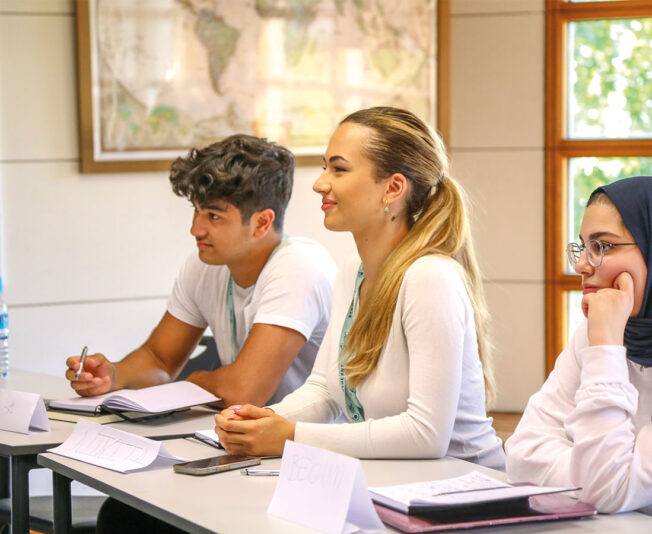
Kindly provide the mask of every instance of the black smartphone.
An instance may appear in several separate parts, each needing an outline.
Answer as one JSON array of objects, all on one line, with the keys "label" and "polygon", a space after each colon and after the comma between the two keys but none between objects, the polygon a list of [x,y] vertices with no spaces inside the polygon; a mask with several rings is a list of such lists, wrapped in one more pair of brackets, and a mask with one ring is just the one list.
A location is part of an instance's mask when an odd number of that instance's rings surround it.
[{"label": "black smartphone", "polygon": [[193,461],[175,464],[173,466],[174,471],[179,473],[195,475],[205,475],[257,465],[261,463],[261,458],[238,455],[227,454],[219,456]]}]

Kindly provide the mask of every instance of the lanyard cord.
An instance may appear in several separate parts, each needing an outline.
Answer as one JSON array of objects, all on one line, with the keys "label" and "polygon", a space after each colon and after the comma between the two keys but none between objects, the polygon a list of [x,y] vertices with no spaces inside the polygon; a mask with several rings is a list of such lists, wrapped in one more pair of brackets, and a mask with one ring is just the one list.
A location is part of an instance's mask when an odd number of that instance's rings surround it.
[{"label": "lanyard cord", "polygon": [[343,324],[340,338],[339,349],[339,377],[340,385],[343,390],[346,410],[351,420],[355,422],[365,421],[364,410],[357,396],[355,389],[348,386],[345,375],[344,368],[344,364],[346,356],[343,351],[346,338],[352,326],[356,301],[358,300],[359,290],[364,277],[363,265],[361,264],[358,270],[355,283],[355,287],[351,303]]},{"label": "lanyard cord", "polygon": [[[235,361],[240,350],[240,348],[237,342],[237,327],[234,307],[233,288],[233,278],[230,273],[227,288],[227,304],[229,312],[229,322],[231,338],[232,362]],[[263,269],[279,249],[287,237],[284,233],[278,245],[276,246],[268,257],[263,267]]]}]

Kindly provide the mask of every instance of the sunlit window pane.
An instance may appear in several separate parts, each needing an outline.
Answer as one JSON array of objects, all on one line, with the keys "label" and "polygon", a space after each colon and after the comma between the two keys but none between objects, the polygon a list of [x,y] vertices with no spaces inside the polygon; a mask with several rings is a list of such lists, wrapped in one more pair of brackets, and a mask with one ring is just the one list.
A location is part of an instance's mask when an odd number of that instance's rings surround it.
[{"label": "sunlit window pane", "polygon": [[605,20],[574,22],[569,24],[569,73],[568,138],[633,138],[652,137],[652,18]]},{"label": "sunlit window pane", "polygon": [[578,236],[582,218],[589,196],[594,189],[625,177],[641,175],[652,176],[652,157],[613,157],[607,158],[584,157],[570,159],[568,173],[569,180],[568,187],[569,194],[568,219],[569,223],[568,232],[568,241],[576,241]]},{"label": "sunlit window pane", "polygon": [[568,294],[568,327],[567,338],[569,342],[576,329],[584,318],[581,308],[582,295],[582,291],[570,291]]}]

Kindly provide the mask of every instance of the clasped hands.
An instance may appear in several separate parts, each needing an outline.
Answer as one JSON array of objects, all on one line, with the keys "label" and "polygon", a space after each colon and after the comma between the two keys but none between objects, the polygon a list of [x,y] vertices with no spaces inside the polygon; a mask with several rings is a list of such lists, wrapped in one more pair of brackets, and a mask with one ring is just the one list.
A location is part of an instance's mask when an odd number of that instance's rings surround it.
[{"label": "clasped hands", "polygon": [[273,410],[248,404],[230,406],[215,416],[215,431],[218,435],[221,444],[228,453],[253,456],[280,456],[283,451],[285,440],[294,440],[295,424],[276,414]]}]

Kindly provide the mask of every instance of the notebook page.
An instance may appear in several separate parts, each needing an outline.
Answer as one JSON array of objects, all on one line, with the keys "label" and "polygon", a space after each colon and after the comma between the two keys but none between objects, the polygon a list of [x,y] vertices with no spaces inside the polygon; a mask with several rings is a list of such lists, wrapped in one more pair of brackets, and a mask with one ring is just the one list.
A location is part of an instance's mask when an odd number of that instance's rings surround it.
[{"label": "notebook page", "polygon": [[215,402],[219,399],[207,391],[192,383],[185,381],[181,381],[135,390],[123,390],[108,396],[103,404],[114,409],[126,409],[157,413],[203,404]]},{"label": "notebook page", "polygon": [[203,429],[195,431],[195,436],[196,438],[213,445],[219,444],[219,437],[213,429]]},{"label": "notebook page", "polygon": [[151,466],[165,464],[169,465],[173,463],[187,460],[169,454],[165,449],[162,443],[110,427],[101,425],[80,419],[69,437],[60,445],[48,451],[57,454],[116,471],[124,473],[145,468]]}]

